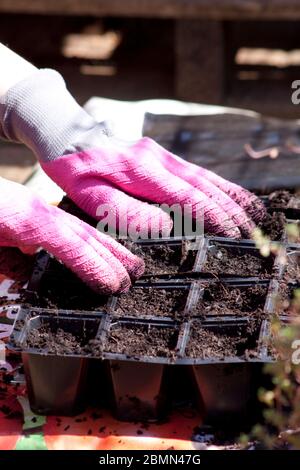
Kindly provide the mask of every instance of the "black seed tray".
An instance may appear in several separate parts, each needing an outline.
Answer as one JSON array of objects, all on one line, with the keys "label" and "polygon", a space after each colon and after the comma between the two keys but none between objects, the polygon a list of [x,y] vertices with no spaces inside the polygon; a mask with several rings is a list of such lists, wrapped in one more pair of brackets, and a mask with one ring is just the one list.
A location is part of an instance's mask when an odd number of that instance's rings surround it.
[{"label": "black seed tray", "polygon": [[[90,400],[92,390],[101,396],[105,387],[110,386],[110,404],[113,412],[120,420],[146,421],[159,420],[165,417],[174,396],[173,384],[179,371],[185,371],[191,395],[202,411],[205,422],[219,422],[237,425],[243,415],[244,424],[248,423],[256,404],[256,391],[259,386],[261,369],[266,360],[261,353],[261,346],[266,343],[263,326],[264,321],[249,318],[225,317],[221,320],[216,317],[206,320],[192,319],[182,323],[163,318],[154,319],[125,317],[119,318],[97,312],[97,315],[75,314],[69,311],[57,311],[55,316],[51,310],[20,308],[10,340],[10,347],[21,351],[31,408],[38,414],[54,414],[71,415],[81,411]],[[223,333],[233,338],[245,339],[245,343],[225,357],[210,357],[210,351],[206,352],[206,356],[189,352],[189,345],[196,325],[196,332],[202,329],[222,337]],[[53,333],[61,329],[80,339],[81,349],[55,353],[49,348],[28,346],[26,342],[31,332],[46,325]],[[100,366],[90,388],[85,387],[90,381],[87,373],[93,361],[98,361]],[[125,332],[125,351],[119,348],[123,328]],[[142,352],[146,341],[147,354]]]}]

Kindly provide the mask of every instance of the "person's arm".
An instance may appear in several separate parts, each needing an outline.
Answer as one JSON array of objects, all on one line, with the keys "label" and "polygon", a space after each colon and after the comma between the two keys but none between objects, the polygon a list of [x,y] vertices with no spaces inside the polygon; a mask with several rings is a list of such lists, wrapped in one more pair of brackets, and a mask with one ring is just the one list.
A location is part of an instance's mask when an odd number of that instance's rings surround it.
[{"label": "person's arm", "polygon": [[7,91],[0,99],[0,134],[6,139],[23,143],[33,150],[45,171],[71,198],[76,204],[93,217],[99,220],[108,208],[111,216],[116,219],[116,225],[134,233],[139,232],[147,236],[155,227],[157,236],[161,232],[168,235],[172,226],[171,220],[168,214],[160,208],[146,202],[169,205],[178,205],[186,210],[195,218],[203,218],[206,229],[215,234],[234,238],[250,236],[256,222],[264,216],[264,207],[257,197],[246,190],[205,169],[189,163],[172,154],[147,137],[133,143],[121,143],[108,136],[104,125],[98,123],[78,104],[69,92],[61,75],[53,70],[44,69],[35,71],[13,85]]},{"label": "person's arm", "polygon": [[0,96],[2,96],[12,87],[18,82],[26,78],[38,70],[36,67],[26,60],[1,43],[0,44],[0,62],[1,66],[0,81]]},{"label": "person's arm", "polygon": [[[61,210],[46,203],[27,188],[19,184],[0,178],[0,246],[18,247],[27,253],[33,253],[41,247],[63,262],[67,266],[95,291],[106,293],[120,292],[128,289],[133,281],[142,274],[144,269],[144,262],[111,238]],[[0,62],[1,66],[0,81],[0,98],[4,97],[20,83],[32,76],[39,76],[38,69],[0,43]],[[2,106],[2,124],[6,120],[5,113],[10,114],[10,107]],[[29,117],[27,122],[33,125],[32,136],[39,136]],[[29,114],[31,109],[34,115],[34,101],[30,107]],[[27,120],[27,114],[21,118]],[[12,125],[19,125],[15,120]],[[8,118],[8,128],[11,122]]]}]

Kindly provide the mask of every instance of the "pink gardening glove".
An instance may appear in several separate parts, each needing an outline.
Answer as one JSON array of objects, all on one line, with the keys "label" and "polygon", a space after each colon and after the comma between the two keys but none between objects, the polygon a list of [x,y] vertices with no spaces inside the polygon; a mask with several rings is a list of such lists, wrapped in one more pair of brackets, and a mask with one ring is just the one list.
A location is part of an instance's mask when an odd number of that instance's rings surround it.
[{"label": "pink gardening glove", "polygon": [[99,205],[106,204],[122,217],[129,208],[128,222],[142,229],[149,228],[152,222],[158,219],[162,230],[166,234],[172,229],[169,216],[157,208],[139,200],[168,205],[178,204],[190,206],[194,215],[197,209],[203,212],[205,228],[215,234],[236,238],[250,235],[255,226],[253,221],[259,221],[264,212],[264,208],[256,196],[235,184],[229,182],[209,171],[176,157],[149,138],[144,138],[127,147],[111,139],[104,141],[102,147],[62,156],[49,162],[41,162],[43,169],[58,185],[62,187],[75,203],[94,218],[98,219],[97,212]]},{"label": "pink gardening glove", "polygon": [[33,150],[45,171],[69,196],[75,203],[94,218],[99,219],[104,215],[99,213],[99,206],[103,205],[116,217],[118,225],[130,232],[129,227],[140,233],[147,235],[153,227],[158,228],[165,236],[170,232],[172,225],[169,215],[158,207],[152,206],[146,202],[161,204],[184,206],[195,219],[204,218],[204,226],[209,232],[230,237],[249,237],[254,227],[254,222],[258,221],[264,216],[264,207],[257,197],[235,184],[229,182],[211,172],[183,160],[173,155],[148,138],[144,138],[133,144],[121,143],[106,135],[105,126],[97,122],[80,107],[68,91],[62,78],[57,72],[50,70],[39,70],[31,76],[12,87],[0,101],[0,132],[3,138],[24,143]]},{"label": "pink gardening glove", "polygon": [[0,246],[16,246],[27,251],[43,248],[60,260],[94,290],[105,293],[110,293],[127,290],[131,284],[131,279],[135,279],[143,273],[144,267],[143,261],[134,255],[110,237],[100,232],[76,218],[55,207],[48,205],[25,187],[15,183],[0,178]]}]

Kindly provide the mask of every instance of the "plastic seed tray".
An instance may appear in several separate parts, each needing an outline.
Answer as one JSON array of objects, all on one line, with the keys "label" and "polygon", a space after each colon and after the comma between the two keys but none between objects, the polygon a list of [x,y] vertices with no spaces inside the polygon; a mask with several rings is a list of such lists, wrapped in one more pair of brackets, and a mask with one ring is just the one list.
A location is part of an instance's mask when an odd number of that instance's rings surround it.
[{"label": "plastic seed tray", "polygon": [[[37,414],[75,414],[90,402],[92,396],[105,401],[120,420],[146,421],[159,420],[165,417],[174,398],[183,381],[189,399],[197,403],[206,423],[217,423],[234,427],[241,422],[249,424],[259,407],[256,397],[263,380],[261,372],[264,364],[273,360],[265,346],[270,340],[270,320],[277,312],[277,299],[283,287],[287,296],[299,280],[300,245],[288,243],[285,233],[283,247],[279,255],[263,258],[251,240],[233,240],[220,237],[176,238],[122,243],[145,259],[146,273],[128,293],[108,297],[94,294],[61,264],[44,252],[38,253],[32,276],[27,289],[27,308],[21,306],[10,341],[11,348],[21,350],[31,407]],[[39,336],[46,326],[53,335],[71,334],[71,346],[74,338],[81,342],[77,349],[60,348],[53,350],[43,343],[33,347],[28,339]]]},{"label": "plastic seed tray", "polygon": [[[97,391],[101,397],[104,388],[109,387],[111,392],[109,403],[115,415],[121,420],[148,421],[158,420],[164,417],[168,411],[173,395],[172,384],[177,381],[173,371],[185,368],[193,397],[202,409],[209,422],[229,420],[234,416],[245,418],[253,413],[257,388],[262,366],[269,359],[262,355],[262,346],[266,343],[264,321],[248,318],[226,317],[221,320],[214,318],[208,320],[192,319],[185,322],[178,322],[163,318],[156,319],[127,317],[117,318],[100,313],[92,314],[75,314],[69,311],[57,311],[55,316],[51,310],[20,308],[13,332],[10,339],[10,348],[21,351],[31,407],[37,414],[55,414],[72,415],[81,410],[89,401],[92,390],[87,387],[89,367],[92,360],[101,362],[97,377],[93,377],[93,392]],[[79,349],[61,352],[50,347],[28,344],[31,335],[44,327],[57,335],[60,330],[73,335],[81,345]],[[202,351],[194,334],[203,331],[212,336],[212,340],[219,342],[225,334],[228,344],[235,340],[239,343],[235,353],[218,351],[214,357],[210,357],[209,351]],[[145,343],[151,349],[152,355],[143,351]],[[131,338],[122,346],[122,338]],[[196,346],[196,352],[191,346],[191,342]]]}]

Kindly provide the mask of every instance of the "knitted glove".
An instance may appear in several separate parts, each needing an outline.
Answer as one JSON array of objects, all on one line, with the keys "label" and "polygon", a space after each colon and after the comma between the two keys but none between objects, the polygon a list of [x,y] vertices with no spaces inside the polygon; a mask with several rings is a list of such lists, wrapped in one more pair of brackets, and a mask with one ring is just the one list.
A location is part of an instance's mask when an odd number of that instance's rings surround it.
[{"label": "knitted glove", "polygon": [[24,186],[0,178],[0,246],[16,246],[27,251],[32,251],[42,247],[61,261],[93,289],[100,292],[109,293],[127,290],[131,284],[131,279],[135,279],[143,273],[144,267],[143,261],[131,253],[125,248],[110,237],[102,233],[71,215],[55,207],[49,205]]}]

